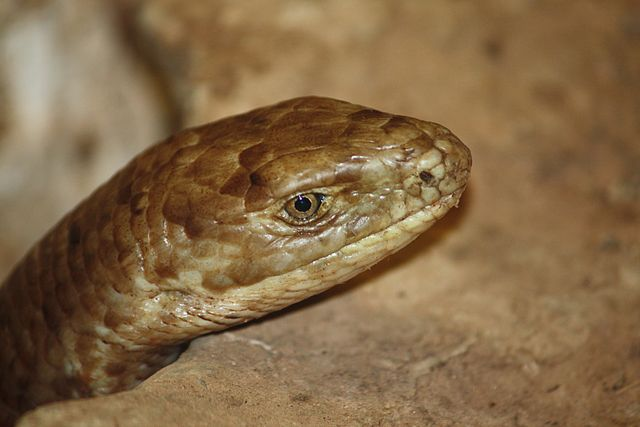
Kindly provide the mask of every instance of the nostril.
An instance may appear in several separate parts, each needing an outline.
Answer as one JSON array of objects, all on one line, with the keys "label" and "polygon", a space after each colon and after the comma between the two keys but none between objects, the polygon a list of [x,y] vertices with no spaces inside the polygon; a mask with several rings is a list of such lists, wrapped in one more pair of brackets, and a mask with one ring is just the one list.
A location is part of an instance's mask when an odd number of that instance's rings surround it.
[{"label": "nostril", "polygon": [[420,179],[425,183],[428,185],[430,185],[434,182],[435,178],[432,174],[426,171],[421,171],[419,174]]}]

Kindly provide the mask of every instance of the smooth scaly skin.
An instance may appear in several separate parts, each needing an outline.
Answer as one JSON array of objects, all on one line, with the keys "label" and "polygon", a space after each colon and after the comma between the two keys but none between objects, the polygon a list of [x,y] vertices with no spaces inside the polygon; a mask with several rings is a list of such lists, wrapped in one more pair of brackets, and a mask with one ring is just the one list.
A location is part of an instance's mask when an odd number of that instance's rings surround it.
[{"label": "smooth scaly skin", "polygon": [[[104,394],[131,388],[177,357],[180,344],[197,336],[254,319],[318,293],[353,276],[409,243],[456,204],[467,182],[471,161],[469,150],[445,128],[437,124],[384,113],[332,99],[310,97],[299,98],[181,132],[143,152],[58,223],[22,260],[0,288],[0,407],[4,406],[6,420],[42,403],[69,398]],[[301,193],[324,193],[326,213],[307,224],[296,224],[284,209],[286,202]]]}]

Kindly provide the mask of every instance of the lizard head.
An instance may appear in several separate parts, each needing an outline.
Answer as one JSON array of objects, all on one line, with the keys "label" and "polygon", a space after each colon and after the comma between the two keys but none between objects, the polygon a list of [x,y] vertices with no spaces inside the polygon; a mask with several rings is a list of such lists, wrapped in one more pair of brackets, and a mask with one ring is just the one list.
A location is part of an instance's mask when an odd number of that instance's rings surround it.
[{"label": "lizard head", "polygon": [[178,273],[169,282],[169,288],[215,301],[217,311],[252,318],[293,303],[348,279],[405,246],[457,204],[466,185],[471,165],[469,149],[446,128],[435,123],[385,113],[333,99],[306,97],[291,100],[187,131],[176,138],[194,141],[186,149],[184,166],[175,170],[169,180],[163,211],[170,227],[179,227],[173,237],[174,255],[181,261]]}]

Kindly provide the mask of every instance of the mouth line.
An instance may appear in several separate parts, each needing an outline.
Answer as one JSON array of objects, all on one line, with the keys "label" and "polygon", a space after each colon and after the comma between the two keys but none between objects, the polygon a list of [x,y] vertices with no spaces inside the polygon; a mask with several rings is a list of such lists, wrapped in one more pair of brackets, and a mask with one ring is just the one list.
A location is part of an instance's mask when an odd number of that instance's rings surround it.
[{"label": "mouth line", "polygon": [[[382,234],[395,227],[401,227],[408,221],[415,225],[422,223],[434,222],[440,219],[452,208],[456,206],[465,187],[461,187],[453,192],[443,196],[437,201],[403,217],[392,224],[383,229],[367,235],[356,241],[352,242],[329,254],[322,256],[311,261],[304,265],[300,266],[274,277],[280,277],[319,262],[340,253],[344,254],[349,253],[353,253],[352,249],[358,246],[362,246],[362,243],[379,238]],[[427,214],[430,214],[431,219],[427,219]],[[444,212],[441,212],[444,207]]]},{"label": "mouth line", "polygon": [[279,275],[268,277],[254,284],[230,289],[218,298],[222,310],[234,315],[241,315],[246,319],[255,318],[295,303],[346,281],[372,266],[382,259],[402,249],[441,218],[452,208],[456,206],[464,189],[464,186],[443,197],[436,202],[422,208],[383,229],[368,235],[337,250]]}]

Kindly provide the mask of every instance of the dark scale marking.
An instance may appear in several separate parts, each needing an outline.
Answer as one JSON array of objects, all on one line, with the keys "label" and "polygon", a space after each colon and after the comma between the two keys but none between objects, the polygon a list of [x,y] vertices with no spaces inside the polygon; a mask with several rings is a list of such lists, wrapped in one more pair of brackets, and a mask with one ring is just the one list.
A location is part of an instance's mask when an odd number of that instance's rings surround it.
[{"label": "dark scale marking", "polygon": [[247,179],[247,171],[244,167],[240,167],[228,178],[220,189],[220,194],[227,195],[235,197],[244,197],[248,189],[253,182],[253,173],[250,179]]},{"label": "dark scale marking", "polygon": [[426,184],[428,185],[432,185],[435,180],[435,177],[430,173],[426,171],[421,171],[419,174],[420,179]]},{"label": "dark scale marking", "polygon": [[80,228],[76,222],[72,222],[69,227],[68,235],[68,239],[69,245],[73,246],[78,244],[81,240],[81,232]]},{"label": "dark scale marking", "polygon": [[252,185],[260,186],[264,186],[266,183],[262,176],[261,176],[257,173],[253,172],[255,173],[251,173],[249,177]]},{"label": "dark scale marking", "polygon": [[130,210],[133,215],[139,215],[145,212],[147,201],[147,193],[137,193],[129,200]]}]

